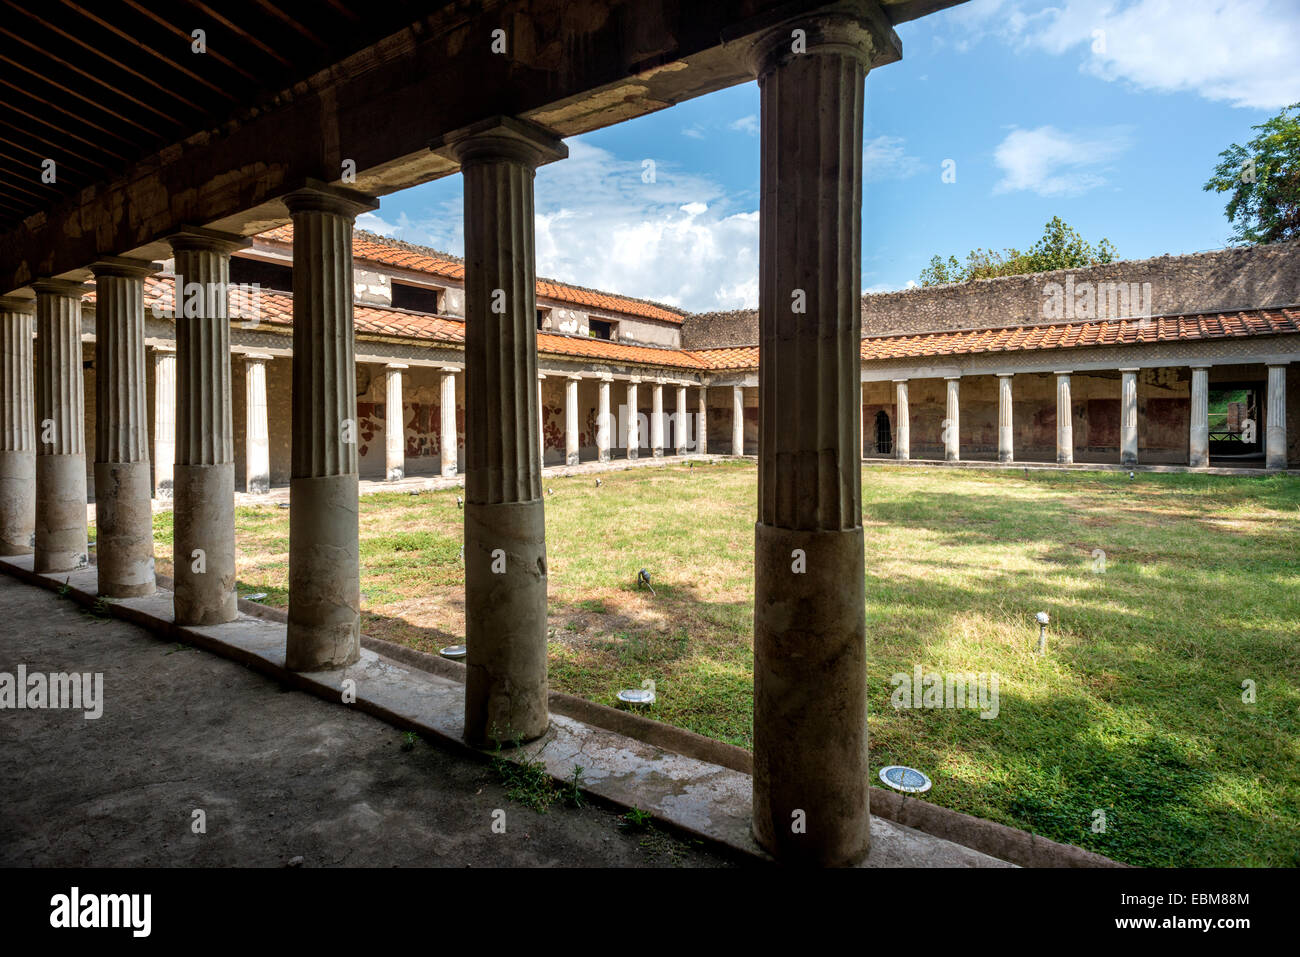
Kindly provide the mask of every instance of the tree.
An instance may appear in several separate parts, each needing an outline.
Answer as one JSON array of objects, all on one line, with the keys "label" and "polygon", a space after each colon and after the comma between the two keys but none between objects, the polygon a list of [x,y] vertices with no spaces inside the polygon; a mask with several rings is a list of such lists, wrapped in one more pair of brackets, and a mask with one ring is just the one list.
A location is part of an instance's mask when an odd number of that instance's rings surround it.
[{"label": "tree", "polygon": [[1239,244],[1262,244],[1300,237],[1300,103],[1290,105],[1264,123],[1252,127],[1258,134],[1244,146],[1235,143],[1219,154],[1221,160],[1203,190],[1231,194],[1224,213],[1234,227],[1232,241]]},{"label": "tree", "polygon": [[1116,261],[1117,249],[1104,237],[1095,248],[1058,217],[1054,217],[1045,225],[1043,235],[1026,254],[1012,247],[1000,253],[991,249],[975,249],[968,254],[964,266],[952,255],[946,261],[938,256],[933,257],[918,279],[922,287],[1004,276],[1017,275],[1067,268],[1078,268]]}]

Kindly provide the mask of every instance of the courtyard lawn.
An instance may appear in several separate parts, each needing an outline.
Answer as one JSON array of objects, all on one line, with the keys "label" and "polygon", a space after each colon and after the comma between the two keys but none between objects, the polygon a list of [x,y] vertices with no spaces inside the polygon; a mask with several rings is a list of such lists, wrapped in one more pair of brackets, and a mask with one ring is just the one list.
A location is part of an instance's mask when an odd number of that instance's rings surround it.
[{"label": "courtyard lawn", "polygon": [[[923,799],[1142,865],[1300,866],[1300,481],[1293,478],[984,470],[876,467],[863,469],[872,775],[889,763],[906,763],[930,773],[935,786]],[[617,690],[655,681],[657,719],[745,747],[752,745],[752,554],[756,472],[751,462],[647,469],[588,476],[547,479],[551,687],[613,706]],[[431,652],[464,639],[461,514],[453,491],[367,495],[360,506],[364,632]],[[288,511],[271,506],[238,508],[239,593],[267,592],[267,605],[287,604]],[[986,721],[975,710],[893,709],[891,674],[924,672],[997,674],[1000,712]],[[169,573],[171,513],[156,516],[160,572]],[[1039,610],[1050,614],[1047,656],[1035,655]],[[649,570],[656,596],[635,584],[641,567]]]}]

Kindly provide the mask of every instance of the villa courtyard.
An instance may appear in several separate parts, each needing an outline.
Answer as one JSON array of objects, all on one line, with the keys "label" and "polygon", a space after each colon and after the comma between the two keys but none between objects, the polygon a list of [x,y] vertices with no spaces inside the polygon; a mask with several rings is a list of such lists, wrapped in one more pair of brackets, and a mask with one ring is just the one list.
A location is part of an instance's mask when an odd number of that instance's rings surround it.
[{"label": "villa courtyard", "polygon": [[[920,768],[935,782],[923,799],[1138,865],[1296,866],[1300,861],[1300,485],[1296,477],[878,467],[863,469],[872,773],[897,762]],[[614,706],[618,690],[655,683],[654,718],[743,747],[752,747],[752,558],[756,471],[751,462],[723,461],[606,473],[546,479],[551,688]],[[371,494],[361,498],[362,626],[364,633],[432,652],[465,639],[460,489]],[[271,504],[237,508],[239,593],[279,608],[287,605],[289,509]],[[896,674],[912,675],[921,672],[998,677],[997,714],[985,720],[975,708],[893,708]],[[170,574],[171,511],[155,516],[159,573]],[[1039,610],[1049,614],[1046,656],[1037,655]],[[644,567],[654,594],[636,579]]]}]

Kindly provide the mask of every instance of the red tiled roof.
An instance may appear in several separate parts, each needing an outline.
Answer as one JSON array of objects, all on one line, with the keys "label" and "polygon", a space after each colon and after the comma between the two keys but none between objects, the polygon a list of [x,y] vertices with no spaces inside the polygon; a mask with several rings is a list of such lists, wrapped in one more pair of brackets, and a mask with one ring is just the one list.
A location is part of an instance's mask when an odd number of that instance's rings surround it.
[{"label": "red tiled roof", "polygon": [[[464,279],[465,267],[462,261],[433,250],[385,241],[358,230],[353,239],[354,259],[402,268],[460,281]],[[684,313],[656,304],[560,283],[540,278],[536,284],[537,295],[558,301],[678,324],[682,322]],[[257,239],[292,245],[293,230],[291,225],[284,225],[258,235]]]}]

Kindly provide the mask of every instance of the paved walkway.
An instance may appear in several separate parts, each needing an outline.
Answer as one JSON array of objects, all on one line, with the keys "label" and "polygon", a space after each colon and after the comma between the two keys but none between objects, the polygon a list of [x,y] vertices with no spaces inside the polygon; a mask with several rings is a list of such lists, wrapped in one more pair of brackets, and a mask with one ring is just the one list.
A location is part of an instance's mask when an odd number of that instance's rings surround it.
[{"label": "paved walkway", "polygon": [[[114,619],[100,619],[53,593],[0,574],[0,673],[98,672],[103,674],[103,715],[94,721],[73,710],[0,710],[0,767],[5,768],[5,795],[0,804],[0,866],[228,865],[284,866],[300,856],[302,866],[718,866],[729,859],[660,835],[634,835],[619,829],[619,815],[605,808],[553,808],[543,816],[510,801],[487,764],[419,741],[406,752],[400,732],[365,714],[292,690],[226,659],[165,642],[139,627]],[[505,810],[506,834],[492,832],[492,810]],[[193,834],[194,810],[205,812],[207,834]]]}]

